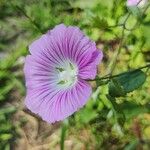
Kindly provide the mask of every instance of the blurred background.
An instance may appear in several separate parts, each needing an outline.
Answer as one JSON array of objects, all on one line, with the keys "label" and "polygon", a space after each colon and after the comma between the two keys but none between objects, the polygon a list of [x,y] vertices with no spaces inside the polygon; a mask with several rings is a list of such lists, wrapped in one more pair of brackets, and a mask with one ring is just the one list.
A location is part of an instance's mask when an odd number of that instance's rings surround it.
[{"label": "blurred background", "polygon": [[129,13],[131,13],[126,24],[126,29],[124,29],[124,41],[120,53],[117,57],[116,67],[114,73],[115,74],[125,71],[131,68],[136,68],[144,65],[150,61],[150,8],[145,9],[143,8],[129,12],[126,5],[126,0],[38,0],[0,0],[0,150],[58,150],[62,147],[67,150],[136,150],[150,150],[150,74],[148,68],[146,71],[148,77],[142,87],[122,98],[117,98],[117,102],[124,115],[114,113],[112,106],[106,96],[108,89],[107,85],[99,86],[96,90],[95,83],[91,83],[93,87],[93,94],[84,108],[74,114],[62,123],[48,124],[30,112],[24,105],[24,101],[26,90],[23,72],[23,68],[25,57],[28,53],[28,46],[31,42],[56,25],[61,23],[78,26],[83,32],[96,42],[98,48],[102,49],[104,53],[103,61],[98,68],[99,72],[99,76],[103,76],[109,73],[112,66],[112,61],[116,56],[117,50],[122,39],[122,26],[118,25],[123,23]]}]

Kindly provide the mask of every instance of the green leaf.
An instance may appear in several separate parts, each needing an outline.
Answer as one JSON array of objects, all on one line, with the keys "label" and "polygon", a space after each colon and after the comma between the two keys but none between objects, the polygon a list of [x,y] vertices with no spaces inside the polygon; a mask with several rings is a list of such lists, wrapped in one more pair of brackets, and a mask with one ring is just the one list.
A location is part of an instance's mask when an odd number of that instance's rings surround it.
[{"label": "green leaf", "polygon": [[127,100],[127,102],[120,104],[119,107],[124,113],[126,117],[126,119],[129,119],[127,120],[134,118],[132,117],[137,117],[139,115],[146,113],[150,113],[150,106],[146,104],[144,105],[139,105],[135,103],[131,102],[128,102]]},{"label": "green leaf", "polygon": [[126,146],[124,150],[136,150],[139,143],[139,141],[135,140],[134,140]]},{"label": "green leaf", "polygon": [[125,96],[126,94],[123,87],[120,82],[116,79],[112,79],[110,83],[109,84],[109,94],[112,96],[116,97],[121,96]]},{"label": "green leaf", "polygon": [[5,70],[6,71],[0,71],[0,79],[7,78],[5,77],[9,77],[10,73],[11,72],[9,72]]},{"label": "green leaf", "polygon": [[11,144],[7,143],[4,149],[5,150],[10,150],[10,145]]},{"label": "green leaf", "polygon": [[6,123],[1,123],[0,126],[0,132],[6,132],[11,130],[12,126],[10,123],[11,122],[4,122]]},{"label": "green leaf", "polygon": [[116,103],[116,99],[115,98],[110,96],[111,95],[106,95],[107,99],[108,98],[112,105],[112,110],[115,116],[117,123],[122,126],[124,125],[125,121],[126,120],[125,115],[121,108],[120,108],[119,104]]},{"label": "green leaf", "polygon": [[14,113],[16,111],[16,107],[12,106],[8,107],[2,108],[0,110],[0,115]]},{"label": "green leaf", "polygon": [[0,140],[4,141],[8,140],[12,138],[12,134],[6,134],[8,133],[4,134],[1,134],[0,136]]},{"label": "green leaf", "polygon": [[86,109],[82,109],[79,113],[77,117],[79,122],[85,124],[89,123],[91,120],[97,117],[97,112],[95,111],[91,108],[84,108]]},{"label": "green leaf", "polygon": [[14,86],[14,82],[13,81],[11,82],[12,81],[7,81],[6,85],[4,87],[0,88],[0,101],[1,101],[5,100],[6,96],[6,94],[7,94],[12,90]]},{"label": "green leaf", "polygon": [[107,20],[103,19],[105,18],[99,18],[101,17],[98,16],[94,17],[92,21],[93,25],[93,27],[100,28],[98,29],[103,29],[103,30],[108,28],[108,24]]},{"label": "green leaf", "polygon": [[113,97],[118,97],[125,96],[126,94],[135,90],[141,86],[142,86],[146,79],[146,75],[143,71],[139,70],[134,70],[136,71],[132,71],[121,74],[118,76],[112,79],[109,84],[109,95]]}]

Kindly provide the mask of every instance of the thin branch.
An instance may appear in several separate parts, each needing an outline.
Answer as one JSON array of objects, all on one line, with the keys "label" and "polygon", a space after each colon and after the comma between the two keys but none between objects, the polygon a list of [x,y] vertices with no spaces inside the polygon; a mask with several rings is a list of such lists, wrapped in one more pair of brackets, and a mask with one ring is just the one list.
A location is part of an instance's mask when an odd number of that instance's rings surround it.
[{"label": "thin branch", "polygon": [[[133,31],[134,30],[139,26],[140,26],[141,22],[138,22],[138,20],[132,28],[127,28],[125,24],[125,29],[129,31]],[[145,8],[143,12],[142,13],[141,19],[143,16],[146,12],[150,6],[150,2]]]},{"label": "thin branch", "polygon": [[125,28],[123,28],[121,37],[121,41],[119,45],[119,47],[117,51],[116,55],[112,62],[112,66],[111,69],[110,74],[112,74],[114,70],[116,65],[117,59],[121,51],[122,46],[123,46],[124,32]]},{"label": "thin branch", "polygon": [[121,41],[119,45],[119,47],[117,51],[116,55],[112,61],[110,73],[108,74],[112,74],[116,66],[117,59],[121,51],[122,45],[123,47],[123,42],[125,30],[125,25],[127,21],[131,14],[132,13],[129,13],[123,23],[122,26],[123,27],[121,37]]},{"label": "thin branch", "polygon": [[[140,25],[141,24],[137,22],[132,29],[128,29],[126,26],[126,24],[129,18],[132,13],[130,12],[129,12],[125,20],[124,20],[123,24],[119,24],[123,27],[122,31],[121,40],[117,51],[115,56],[110,65],[111,66],[111,70],[110,70],[109,74],[113,74],[114,71],[116,66],[117,60],[118,57],[121,51],[121,49],[125,40],[124,41],[125,30],[127,30],[131,32],[133,30],[138,26],[136,25]],[[143,12],[143,15],[149,7],[150,5],[148,5]],[[140,0],[137,5],[138,7],[139,4],[142,0]]]},{"label": "thin branch", "polygon": [[127,71],[125,71],[125,72],[114,75],[108,74],[110,75],[106,75],[100,78],[98,78],[91,80],[87,80],[90,81],[97,81],[109,79],[109,80],[113,78],[117,77],[125,73],[133,72],[139,70],[147,68],[150,68],[150,64],[147,64],[147,65],[134,69]]}]

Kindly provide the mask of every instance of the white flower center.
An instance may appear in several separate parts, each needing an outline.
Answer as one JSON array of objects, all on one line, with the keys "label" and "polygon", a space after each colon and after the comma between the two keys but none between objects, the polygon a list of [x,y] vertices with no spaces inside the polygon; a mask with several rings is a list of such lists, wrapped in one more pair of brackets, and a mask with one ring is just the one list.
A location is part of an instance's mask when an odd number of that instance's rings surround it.
[{"label": "white flower center", "polygon": [[62,66],[56,67],[56,69],[58,72],[58,80],[57,84],[61,87],[64,87],[62,88],[66,87],[66,88],[71,86],[75,84],[77,80],[78,69],[76,65],[68,61],[63,64],[60,65]]}]

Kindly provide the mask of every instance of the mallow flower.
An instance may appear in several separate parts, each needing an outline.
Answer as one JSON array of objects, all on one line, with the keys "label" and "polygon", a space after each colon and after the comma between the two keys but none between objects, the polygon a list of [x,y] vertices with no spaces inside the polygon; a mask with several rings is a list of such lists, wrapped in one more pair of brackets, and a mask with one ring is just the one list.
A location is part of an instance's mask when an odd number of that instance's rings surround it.
[{"label": "mallow flower", "polygon": [[142,7],[146,4],[147,0],[127,0],[127,6],[130,7],[136,6],[139,5],[137,6]]},{"label": "mallow flower", "polygon": [[53,123],[64,119],[72,114],[80,108],[84,106],[90,97],[92,92],[92,89],[90,85],[87,81],[89,79],[94,79],[97,73],[97,66],[101,61],[103,56],[102,51],[97,49],[95,42],[92,41],[86,36],[83,33],[78,27],[71,26],[67,26],[60,24],[55,27],[54,29],[50,30],[32,43],[29,47],[30,55],[26,56],[24,69],[26,84],[27,91],[26,93],[25,104],[33,113],[37,114],[44,120],[49,123]]}]

